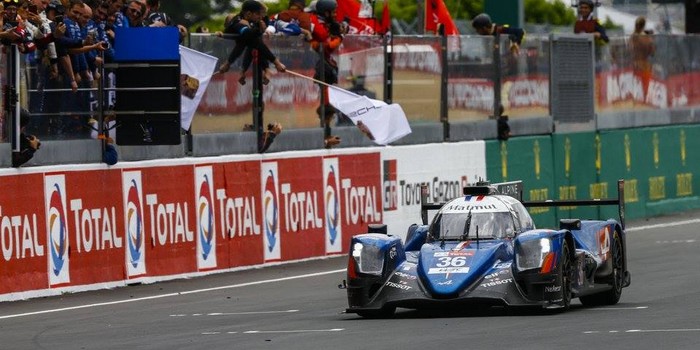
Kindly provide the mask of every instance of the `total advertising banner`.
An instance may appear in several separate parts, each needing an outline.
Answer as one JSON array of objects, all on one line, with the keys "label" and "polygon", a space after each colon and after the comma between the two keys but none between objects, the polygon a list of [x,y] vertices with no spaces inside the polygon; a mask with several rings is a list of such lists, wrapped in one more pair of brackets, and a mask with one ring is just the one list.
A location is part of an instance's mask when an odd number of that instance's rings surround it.
[{"label": "total advertising banner", "polygon": [[382,211],[380,161],[380,154],[375,152],[364,154],[342,155],[335,157],[327,157],[323,159],[324,195],[325,246],[326,254],[340,254],[348,251],[351,237],[356,234],[366,233],[368,224],[380,223],[384,222]]},{"label": "total advertising banner", "polygon": [[196,271],[197,267],[195,233],[194,176],[193,166],[168,166],[144,168],[140,170],[143,187],[143,193],[145,201],[143,226],[145,230],[146,245],[145,243],[147,271],[149,276],[170,275]]},{"label": "total advertising banner", "polygon": [[[120,184],[121,180],[120,173],[115,171],[97,170],[96,171],[68,172],[50,177],[54,179],[60,179],[65,185],[65,191],[62,195],[65,199],[67,216],[66,229],[69,234],[70,278],[71,285],[89,284],[116,281],[124,279],[125,275],[125,255],[126,237],[124,231],[122,196],[121,191],[107,190],[99,184]],[[46,196],[47,202],[54,199]],[[86,178],[91,180],[86,182]]]},{"label": "total advertising banner", "polygon": [[70,284],[70,256],[69,252],[70,246],[67,209],[65,175],[47,175],[44,179],[44,191],[46,220],[47,232],[47,240],[49,260],[49,287],[57,287]]},{"label": "total advertising banner", "polygon": [[450,144],[445,143],[385,149],[382,152],[382,175],[384,222],[388,224],[389,232],[405,239],[408,227],[412,224],[421,224],[420,210],[421,192],[421,185],[426,185],[429,190],[429,200],[435,203],[440,203],[461,196],[464,186],[482,179],[486,179],[486,164],[485,145],[484,141],[475,141]]},{"label": "total advertising banner", "polygon": [[[214,166],[214,186],[216,194],[215,205],[215,226],[220,238],[217,243],[219,268],[262,264],[265,260],[265,250],[267,246],[263,244],[264,226],[266,222],[263,213],[263,198],[265,198],[265,192],[261,192],[261,161],[239,161],[220,164]],[[275,227],[274,232],[278,238],[280,233]],[[273,184],[272,188],[277,188]]]},{"label": "total advertising banner", "polygon": [[2,260],[0,260],[0,294],[10,293],[37,289],[48,288],[48,264],[47,257],[49,253],[47,242],[47,234],[45,216],[43,182],[44,178],[42,174],[20,174],[22,175],[4,176],[0,179],[0,245],[2,252]]}]

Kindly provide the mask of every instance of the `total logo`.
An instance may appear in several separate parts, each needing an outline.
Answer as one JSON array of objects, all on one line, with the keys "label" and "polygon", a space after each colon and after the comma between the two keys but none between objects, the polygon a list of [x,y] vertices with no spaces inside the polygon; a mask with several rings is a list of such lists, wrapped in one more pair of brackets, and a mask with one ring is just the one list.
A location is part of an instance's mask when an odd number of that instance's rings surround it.
[{"label": "total logo", "polygon": [[279,238],[280,238],[279,215],[279,189],[278,168],[276,162],[266,162],[261,165],[262,203],[262,208],[264,235],[264,254],[265,260],[277,260],[281,258],[281,254]]},{"label": "total logo", "polygon": [[197,167],[195,171],[196,197],[197,208],[196,209],[197,233],[198,257],[198,266],[200,269],[207,268],[216,268],[216,241],[214,211],[213,186],[213,173],[211,165],[202,167]]},{"label": "total logo", "polygon": [[133,171],[131,172],[124,172],[122,176],[123,188],[125,223],[127,246],[126,262],[127,268],[127,276],[132,277],[142,275],[146,273],[145,260],[145,243],[143,201],[143,190],[140,171]]},{"label": "total logo", "polygon": [[70,282],[69,267],[69,235],[67,223],[65,180],[64,175],[45,176],[45,188],[47,231],[47,238],[49,254],[49,284],[52,286],[69,283]]},{"label": "total logo", "polygon": [[340,199],[338,166],[338,158],[325,158],[323,161],[324,185],[325,224],[326,238],[326,253],[337,253],[341,252],[342,246],[342,232],[340,222]]}]

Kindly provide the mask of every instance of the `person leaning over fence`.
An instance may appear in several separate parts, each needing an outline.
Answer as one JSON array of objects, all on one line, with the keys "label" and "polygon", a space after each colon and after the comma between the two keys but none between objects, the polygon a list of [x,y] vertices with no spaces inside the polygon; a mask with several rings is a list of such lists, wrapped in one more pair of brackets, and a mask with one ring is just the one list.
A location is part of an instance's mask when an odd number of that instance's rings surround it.
[{"label": "person leaning over fence", "polygon": [[267,27],[267,23],[263,19],[266,12],[265,6],[261,3],[255,0],[247,0],[243,2],[240,13],[234,16],[227,17],[226,27],[224,33],[234,35],[235,45],[228,57],[227,61],[220,66],[218,73],[222,74],[228,71],[230,67],[241,55],[245,54],[241,66],[241,75],[238,81],[241,85],[245,85],[245,75],[252,61],[252,50],[258,50],[258,54],[261,59],[260,66],[264,70],[263,83],[266,84],[269,82],[269,73],[267,68],[268,62],[272,62],[280,73],[286,71],[285,65],[274,55],[263,41],[262,36]]},{"label": "person leaning over fence", "polygon": [[[314,79],[319,80],[327,84],[336,84],[338,81],[338,65],[332,55],[340,46],[343,40],[343,28],[335,19],[338,3],[334,0],[318,0],[315,4],[313,12],[311,12],[311,22],[312,34],[311,47],[320,55],[316,65]],[[325,91],[323,100],[317,111],[322,121],[323,125],[329,127],[332,120],[336,113],[336,109],[328,102],[328,87],[324,85],[319,84],[321,89]],[[339,144],[341,141],[339,137],[330,135],[324,141],[324,145],[328,148]]]},{"label": "person leaning over fence", "polygon": [[508,25],[500,25],[493,22],[488,14],[482,13],[473,18],[471,23],[473,27],[479,35],[490,35],[496,37],[502,34],[508,35],[511,43],[510,49],[513,54],[519,54],[521,44],[525,35],[525,31],[521,28],[515,27],[511,27]]},{"label": "person leaning over fence", "polygon": [[36,151],[40,148],[41,144],[40,140],[36,136],[26,133],[26,128],[30,121],[30,115],[28,111],[24,109],[21,109],[20,116],[20,152],[12,152],[12,167],[19,167],[32,159]]}]

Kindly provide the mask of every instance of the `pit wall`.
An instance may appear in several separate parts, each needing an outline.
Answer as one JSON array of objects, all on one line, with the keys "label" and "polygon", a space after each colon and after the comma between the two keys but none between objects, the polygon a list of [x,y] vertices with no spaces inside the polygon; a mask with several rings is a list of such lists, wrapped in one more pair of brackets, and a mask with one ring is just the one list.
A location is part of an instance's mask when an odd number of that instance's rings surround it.
[{"label": "pit wall", "polygon": [[405,237],[407,226],[420,220],[420,184],[429,184],[432,200],[443,201],[459,195],[464,184],[486,176],[485,142],[476,141],[445,144],[278,153],[274,154],[181,159],[120,163],[113,167],[102,165],[71,165],[0,170],[0,302],[86,290],[109,288],[135,283],[147,283],[336,255],[347,252],[351,235],[365,232],[369,223],[386,223],[391,233]]},{"label": "pit wall", "polygon": [[[690,125],[679,125],[666,127],[655,127],[513,138],[506,142],[486,141],[487,173],[492,182],[510,181],[522,179],[524,183],[524,200],[609,198],[617,196],[616,183],[618,179],[625,179],[626,220],[673,213],[700,207],[698,195],[700,167],[700,126]],[[617,207],[569,207],[564,208],[532,208],[531,213],[537,225],[543,227],[556,226],[560,218],[618,218]]]}]

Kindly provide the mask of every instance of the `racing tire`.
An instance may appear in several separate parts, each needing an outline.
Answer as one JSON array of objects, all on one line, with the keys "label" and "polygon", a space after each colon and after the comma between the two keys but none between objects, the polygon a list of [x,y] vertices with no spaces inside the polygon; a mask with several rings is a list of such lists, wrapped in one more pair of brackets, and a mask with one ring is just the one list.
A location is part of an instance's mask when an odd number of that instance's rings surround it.
[{"label": "racing tire", "polygon": [[613,235],[612,244],[612,265],[611,284],[612,288],[610,290],[592,295],[580,297],[580,300],[583,305],[588,307],[606,305],[614,305],[618,303],[621,297],[624,280],[624,258],[623,254],[622,243],[619,232],[615,231]]},{"label": "racing tire", "polygon": [[564,240],[562,247],[562,262],[558,268],[559,278],[561,282],[562,298],[560,311],[566,311],[570,308],[572,297],[572,270],[573,272],[572,262],[570,256],[570,250],[568,241]]},{"label": "racing tire", "polygon": [[372,319],[391,318],[394,314],[397,307],[388,307],[386,306],[378,310],[370,310],[358,311],[357,314],[362,317]]}]

